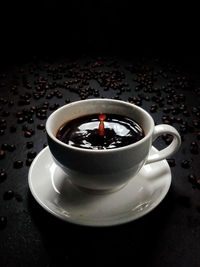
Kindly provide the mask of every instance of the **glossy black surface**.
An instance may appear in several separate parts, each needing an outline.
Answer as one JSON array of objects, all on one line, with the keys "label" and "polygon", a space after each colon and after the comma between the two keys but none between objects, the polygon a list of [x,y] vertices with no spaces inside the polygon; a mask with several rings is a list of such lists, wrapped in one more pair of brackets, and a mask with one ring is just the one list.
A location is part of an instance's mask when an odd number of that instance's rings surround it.
[{"label": "glossy black surface", "polygon": [[[147,57],[78,56],[62,57],[29,57],[22,60],[17,56],[1,66],[0,83],[0,141],[0,147],[2,151],[0,161],[0,266],[4,267],[23,266],[111,266],[130,266],[167,267],[171,266],[196,267],[200,266],[200,178],[199,155],[200,143],[199,134],[200,130],[199,121],[200,80],[193,59],[166,57],[153,56]],[[114,227],[100,228],[82,227],[61,221],[49,214],[36,203],[28,188],[28,175],[29,167],[33,159],[47,144],[46,134],[43,125],[50,114],[60,106],[73,101],[96,97],[103,97],[120,99],[141,106],[151,114],[156,124],[165,123],[172,124],[180,133],[182,137],[182,144],[180,150],[169,159],[172,175],[172,183],[168,194],[161,204],[149,214],[133,222]],[[154,143],[155,147],[162,148],[171,142],[170,136],[165,135]]]}]

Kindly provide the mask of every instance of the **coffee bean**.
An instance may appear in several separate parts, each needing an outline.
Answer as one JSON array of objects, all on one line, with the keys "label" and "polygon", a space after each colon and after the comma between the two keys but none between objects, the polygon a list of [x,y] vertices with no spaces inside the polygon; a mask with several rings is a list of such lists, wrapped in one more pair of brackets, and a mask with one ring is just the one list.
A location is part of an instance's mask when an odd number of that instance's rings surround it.
[{"label": "coffee bean", "polygon": [[14,191],[10,190],[9,190],[5,192],[3,196],[3,199],[6,200],[11,200],[14,196]]},{"label": "coffee bean", "polygon": [[196,178],[195,174],[191,173],[188,175],[188,177],[189,181],[193,184],[197,183],[196,182]]},{"label": "coffee bean", "polygon": [[164,113],[169,113],[170,112],[170,108],[168,107],[164,107],[163,110]]},{"label": "coffee bean", "polygon": [[17,121],[19,123],[23,123],[24,121],[24,117],[19,117]]},{"label": "coffee bean", "polygon": [[6,154],[5,151],[1,149],[0,152],[0,159],[6,158],[5,157]]},{"label": "coffee bean", "polygon": [[181,117],[177,117],[176,120],[177,123],[182,123],[182,121],[183,121]]},{"label": "coffee bean", "polygon": [[38,124],[37,127],[37,129],[41,130],[45,129],[45,124]]},{"label": "coffee bean", "polygon": [[30,123],[34,123],[34,122],[33,118],[28,118],[27,122],[30,124]]},{"label": "coffee bean", "polygon": [[193,141],[192,143],[191,141],[190,148],[191,153],[196,154],[200,153],[199,152],[199,148],[197,142]]},{"label": "coffee bean", "polygon": [[42,109],[47,110],[49,106],[50,105],[44,105],[43,103],[42,108]]},{"label": "coffee bean", "polygon": [[51,111],[56,110],[59,106],[59,104],[57,103],[50,105],[49,108]]},{"label": "coffee bean", "polygon": [[[173,139],[172,135],[171,137],[170,135],[169,137],[165,139],[165,142],[167,145],[171,144],[171,143]],[[167,122],[167,124],[168,124],[168,123]]]},{"label": "coffee bean", "polygon": [[176,120],[174,116],[171,116],[169,117],[170,123],[174,123]]},{"label": "coffee bean", "polygon": [[68,98],[66,98],[65,101],[66,104],[70,103],[72,101]]},{"label": "coffee bean", "polygon": [[190,115],[188,111],[186,109],[184,112],[183,110],[183,115],[187,117],[191,116]]},{"label": "coffee bean", "polygon": [[192,107],[192,113],[195,114],[199,111],[198,110],[197,107]]},{"label": "coffee bean", "polygon": [[58,93],[56,96],[58,97],[56,98],[62,98],[63,97],[62,93]]},{"label": "coffee bean", "polygon": [[6,143],[4,143],[3,145],[2,143],[1,149],[5,151],[6,150],[8,150],[8,146],[10,146]]},{"label": "coffee bean", "polygon": [[28,138],[29,138],[35,133],[31,130],[27,130],[24,132],[24,136]]},{"label": "coffee bean", "polygon": [[46,114],[39,112],[38,111],[36,115],[37,117],[38,118],[42,120],[46,119],[47,118]]},{"label": "coffee bean", "polygon": [[180,129],[179,129],[182,134],[188,133],[187,132],[187,127],[185,125],[181,124],[180,127]]},{"label": "coffee bean", "polygon": [[158,106],[154,104],[153,104],[150,109],[151,110],[149,111],[153,113],[157,111]]},{"label": "coffee bean", "polygon": [[199,127],[200,125],[200,124],[199,120],[193,120],[193,126],[195,127]]},{"label": "coffee bean", "polygon": [[175,109],[171,109],[173,110],[171,111],[173,115],[176,115],[180,113],[180,112],[179,108],[173,108]]},{"label": "coffee bean", "polygon": [[49,106],[49,102],[48,101],[44,101],[43,103],[43,107],[46,106],[48,107]]},{"label": "coffee bean", "polygon": [[27,158],[26,161],[26,166],[30,166],[32,164],[33,160],[32,158]]},{"label": "coffee bean", "polygon": [[5,180],[7,177],[7,172],[6,174],[5,169],[0,169],[0,183],[4,181],[5,181]]},{"label": "coffee bean", "polygon": [[190,161],[188,160],[182,160],[181,165],[182,167],[186,169],[190,168]]},{"label": "coffee bean", "polygon": [[27,154],[27,158],[31,158],[31,159],[35,158],[36,154],[37,156],[36,152],[32,151],[29,151]]},{"label": "coffee bean", "polygon": [[36,106],[32,106],[31,109],[31,110],[35,112],[37,110]]},{"label": "coffee bean", "polygon": [[18,160],[14,162],[13,167],[19,169],[17,168],[22,168],[23,166],[23,162],[24,161]]},{"label": "coffee bean", "polygon": [[170,167],[174,167],[175,165],[175,159],[167,159],[167,161]]},{"label": "coffee bean", "polygon": [[33,145],[34,145],[32,141],[26,143],[26,147],[29,149],[33,147]]},{"label": "coffee bean", "polygon": [[169,135],[165,133],[163,134],[162,135],[162,139],[165,140],[169,137]]},{"label": "coffee bean", "polygon": [[5,130],[7,127],[7,123],[5,122],[6,123],[1,123],[0,126],[0,130]]},{"label": "coffee bean", "polygon": [[7,217],[3,216],[0,216],[0,228],[1,230],[5,228],[7,224]]}]

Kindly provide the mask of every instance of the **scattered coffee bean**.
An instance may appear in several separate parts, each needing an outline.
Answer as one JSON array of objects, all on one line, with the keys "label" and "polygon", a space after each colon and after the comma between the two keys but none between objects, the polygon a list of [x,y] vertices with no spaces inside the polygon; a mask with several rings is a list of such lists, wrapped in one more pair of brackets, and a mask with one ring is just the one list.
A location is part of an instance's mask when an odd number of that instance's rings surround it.
[{"label": "scattered coffee bean", "polygon": [[9,106],[13,106],[14,105],[14,101],[12,100],[10,100],[8,104]]},{"label": "scattered coffee bean", "polygon": [[190,148],[191,153],[196,154],[200,153],[199,152],[199,148],[197,142],[193,141],[192,143],[191,141]]},{"label": "scattered coffee bean", "polygon": [[30,123],[34,123],[34,122],[33,118],[28,118],[27,122]]},{"label": "scattered coffee bean", "polygon": [[174,167],[175,165],[175,159],[167,159],[167,161],[170,167]]},{"label": "scattered coffee bean", "polygon": [[186,169],[190,168],[190,161],[188,160],[182,160],[181,165],[182,167]]},{"label": "scattered coffee bean", "polygon": [[16,147],[14,144],[9,144],[8,147],[8,151],[12,152],[13,151],[17,148]]},{"label": "scattered coffee bean", "polygon": [[199,177],[196,181],[196,183],[199,189],[200,187],[200,179]]},{"label": "scattered coffee bean", "polygon": [[7,174],[5,170],[6,169],[0,169],[0,183],[5,181],[6,177],[7,179]]},{"label": "scattered coffee bean", "polygon": [[193,120],[193,126],[195,127],[199,127],[200,125],[200,124],[199,120]]},{"label": "scattered coffee bean", "polygon": [[19,160],[15,161],[14,162],[13,167],[19,169],[17,168],[22,168],[23,166],[23,161]]},{"label": "scattered coffee bean", "polygon": [[0,216],[0,228],[1,230],[5,228],[7,224],[7,217],[3,216]]},{"label": "scattered coffee bean", "polygon": [[191,173],[188,175],[188,180],[193,184],[197,183],[196,182],[196,178],[195,174]]},{"label": "scattered coffee bean", "polygon": [[181,124],[179,129],[182,134],[186,134],[187,132],[187,127],[185,125]]},{"label": "scattered coffee bean", "polygon": [[5,157],[6,154],[4,150],[0,149],[0,159],[6,158]]},{"label": "scattered coffee bean", "polygon": [[177,117],[176,120],[177,123],[182,123],[182,121],[183,121],[181,117]]},{"label": "scattered coffee bean", "polygon": [[66,99],[65,100],[66,105],[67,104],[71,102],[72,101],[68,98]]},{"label": "scattered coffee bean", "polygon": [[19,117],[17,121],[19,123],[23,123],[24,121],[24,117]]},{"label": "scattered coffee bean", "polygon": [[154,104],[153,104],[150,109],[151,110],[149,111],[153,113],[157,111],[158,106]]},{"label": "scattered coffee bean", "polygon": [[3,196],[3,199],[6,200],[11,200],[14,196],[14,191],[10,190],[9,190],[5,192]]},{"label": "scattered coffee bean", "polygon": [[37,125],[37,129],[43,130],[44,128],[45,130],[45,124],[41,124],[43,123]]},{"label": "scattered coffee bean", "polygon": [[38,154],[34,151],[29,151],[27,154],[27,158],[32,158],[30,159],[36,158],[34,157]]},{"label": "scattered coffee bean", "polygon": [[28,138],[30,138],[34,133],[34,131],[30,129],[31,130],[27,130],[24,132],[24,136]]},{"label": "scattered coffee bean", "polygon": [[0,136],[4,135],[5,133],[5,131],[4,130],[0,130]]},{"label": "scattered coffee bean", "polygon": [[1,149],[5,151],[6,150],[8,150],[8,146],[10,146],[6,143],[4,143],[3,145],[2,143]]},{"label": "scattered coffee bean", "polygon": [[27,158],[26,161],[26,166],[30,166],[32,164],[33,160],[32,158]]},{"label": "scattered coffee bean", "polygon": [[33,147],[33,145],[34,145],[32,141],[26,143],[26,147],[29,149]]},{"label": "scattered coffee bean", "polygon": [[172,140],[173,142],[173,137],[171,136],[167,136],[169,137],[165,139],[165,143],[168,145],[171,144]]}]

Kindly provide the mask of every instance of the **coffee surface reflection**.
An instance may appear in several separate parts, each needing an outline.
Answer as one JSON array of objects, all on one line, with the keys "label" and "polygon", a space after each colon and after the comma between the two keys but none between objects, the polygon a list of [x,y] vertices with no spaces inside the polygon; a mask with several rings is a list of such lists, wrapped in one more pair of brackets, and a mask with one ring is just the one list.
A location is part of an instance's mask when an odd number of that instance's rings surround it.
[{"label": "coffee surface reflection", "polygon": [[102,150],[103,149],[111,149],[126,146],[134,143],[138,141],[144,137],[144,132],[141,126],[136,122],[132,119],[121,115],[111,114],[91,114],[93,115],[82,116],[67,122],[60,127],[57,132],[56,137],[61,141],[69,145],[81,148],[88,149]]}]

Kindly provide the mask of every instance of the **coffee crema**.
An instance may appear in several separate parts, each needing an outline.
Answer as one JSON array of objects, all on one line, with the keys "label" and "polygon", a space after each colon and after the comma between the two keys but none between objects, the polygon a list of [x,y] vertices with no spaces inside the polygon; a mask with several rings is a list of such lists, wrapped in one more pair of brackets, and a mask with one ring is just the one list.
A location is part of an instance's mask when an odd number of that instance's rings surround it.
[{"label": "coffee crema", "polygon": [[58,130],[56,134],[56,138],[65,143],[72,146],[87,149],[92,149],[97,150],[118,148],[132,144],[142,139],[145,135],[145,134],[141,126],[131,118],[125,116],[114,114],[93,114],[76,118],[63,124]]}]

